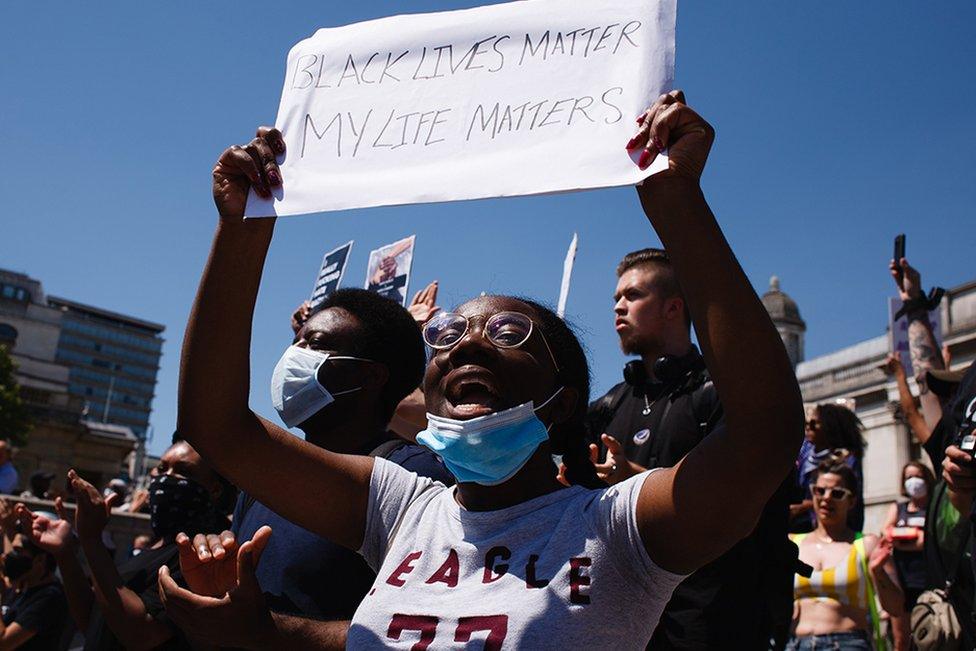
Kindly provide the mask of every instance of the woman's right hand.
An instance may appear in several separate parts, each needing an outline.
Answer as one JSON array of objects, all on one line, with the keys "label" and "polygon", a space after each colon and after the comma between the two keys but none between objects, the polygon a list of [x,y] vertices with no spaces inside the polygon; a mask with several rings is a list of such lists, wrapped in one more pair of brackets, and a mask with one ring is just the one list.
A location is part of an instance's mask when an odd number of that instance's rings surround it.
[{"label": "woman's right hand", "polygon": [[282,185],[282,176],[275,157],[285,154],[285,144],[282,134],[278,129],[270,127],[259,127],[253,140],[245,145],[234,145],[225,150],[219,158],[213,170],[213,196],[220,217],[243,217],[249,190],[251,186],[261,198],[271,198],[273,188]]}]

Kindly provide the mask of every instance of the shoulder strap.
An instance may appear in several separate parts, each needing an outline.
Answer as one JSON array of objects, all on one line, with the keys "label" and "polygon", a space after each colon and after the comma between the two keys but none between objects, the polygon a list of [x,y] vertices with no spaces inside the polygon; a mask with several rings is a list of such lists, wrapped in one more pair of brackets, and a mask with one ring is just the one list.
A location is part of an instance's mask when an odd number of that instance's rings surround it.
[{"label": "shoulder strap", "polygon": [[703,436],[709,433],[723,416],[723,408],[713,383],[709,377],[703,374],[702,382],[692,393],[692,403],[693,413],[698,423]]},{"label": "shoulder strap", "polygon": [[878,651],[887,651],[887,641],[881,633],[878,605],[873,580],[870,574],[864,542],[863,533],[857,531],[854,541],[852,545],[857,556],[866,584],[866,593],[874,637],[875,644],[874,648]]},{"label": "shoulder strap", "polygon": [[590,435],[598,444],[600,436],[614,417],[626,394],[631,388],[627,383],[619,383],[613,387],[593,404],[593,408],[589,411],[593,415],[586,420],[591,429]]}]

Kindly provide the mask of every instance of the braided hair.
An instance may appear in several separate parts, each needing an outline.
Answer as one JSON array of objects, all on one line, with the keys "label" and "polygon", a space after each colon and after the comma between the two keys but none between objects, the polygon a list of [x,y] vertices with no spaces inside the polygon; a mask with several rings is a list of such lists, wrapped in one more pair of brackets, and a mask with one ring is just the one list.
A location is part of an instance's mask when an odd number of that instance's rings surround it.
[{"label": "braided hair", "polygon": [[600,480],[590,459],[585,424],[589,400],[590,386],[589,368],[584,350],[570,326],[550,309],[535,301],[520,297],[513,297],[533,308],[539,318],[539,325],[559,366],[556,377],[557,385],[575,388],[579,396],[573,412],[567,420],[553,426],[550,432],[550,442],[553,452],[561,455],[566,468],[566,478],[572,484],[592,488],[606,488],[606,483]]}]

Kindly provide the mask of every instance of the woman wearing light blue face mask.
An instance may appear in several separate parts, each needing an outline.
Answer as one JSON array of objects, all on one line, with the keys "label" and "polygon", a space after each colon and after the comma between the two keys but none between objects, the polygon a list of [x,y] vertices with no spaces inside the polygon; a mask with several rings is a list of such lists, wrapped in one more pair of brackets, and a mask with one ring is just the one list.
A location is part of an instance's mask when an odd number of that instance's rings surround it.
[{"label": "woman wearing light blue face mask", "polygon": [[[589,387],[585,355],[569,328],[550,311],[532,302],[509,297],[481,297],[427,323],[423,334],[433,353],[423,381],[430,426],[417,439],[439,452],[460,479],[456,491],[417,477],[379,459],[332,454],[304,444],[252,413],[247,406],[248,332],[233,325],[249,320],[275,220],[240,221],[248,188],[265,197],[282,182],[275,157],[286,153],[282,134],[265,128],[248,147],[226,150],[214,173],[214,191],[221,220],[185,339],[179,428],[223,472],[286,517],[363,554],[379,576],[354,617],[348,640],[349,648],[457,648],[482,639],[486,648],[644,648],[673,589],[683,576],[717,556],[750,532],[767,500],[793,466],[802,433],[802,406],[790,364],[776,331],[721,234],[697,184],[714,134],[677,91],[660,98],[640,119],[640,131],[627,148],[642,147],[641,168],[668,145],[669,170],[645,180],[638,190],[644,209],[670,253],[695,322],[702,349],[725,409],[727,426],[716,431],[674,468],[640,474],[611,488],[601,487],[586,454],[583,430]],[[165,594],[177,604],[194,604],[194,596],[164,584]],[[571,487],[557,482],[553,454],[562,455]],[[291,490],[295,475],[306,481],[303,492]]]}]

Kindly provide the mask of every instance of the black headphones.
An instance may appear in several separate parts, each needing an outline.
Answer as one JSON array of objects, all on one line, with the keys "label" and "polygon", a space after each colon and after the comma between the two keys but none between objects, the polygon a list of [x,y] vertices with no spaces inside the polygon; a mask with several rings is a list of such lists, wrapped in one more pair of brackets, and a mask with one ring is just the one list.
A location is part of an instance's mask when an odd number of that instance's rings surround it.
[{"label": "black headphones", "polygon": [[665,355],[658,358],[653,362],[654,379],[649,377],[645,366],[642,360],[634,360],[627,363],[624,368],[623,373],[625,383],[633,388],[634,397],[643,397],[645,401],[644,415],[649,414],[651,406],[648,399],[656,400],[659,396],[666,392],[675,390],[685,379],[694,374],[700,373],[705,370],[705,363],[697,348],[693,345],[687,354],[679,356],[673,355]]}]

